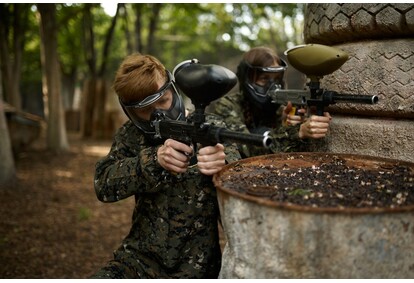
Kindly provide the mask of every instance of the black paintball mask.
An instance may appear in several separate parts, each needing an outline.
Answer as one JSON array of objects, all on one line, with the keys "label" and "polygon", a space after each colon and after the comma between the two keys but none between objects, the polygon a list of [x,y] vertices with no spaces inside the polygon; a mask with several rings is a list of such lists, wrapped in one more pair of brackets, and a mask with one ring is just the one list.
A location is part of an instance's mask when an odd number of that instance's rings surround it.
[{"label": "black paintball mask", "polygon": [[[237,69],[237,76],[239,80],[240,85],[240,89],[249,101],[256,109],[261,110],[267,110],[275,108],[275,106],[271,101],[268,91],[272,89],[283,89],[285,85],[284,77],[284,73],[287,68],[287,64],[284,60],[280,58],[281,62],[281,66],[273,67],[269,67],[253,66],[244,60],[240,63]],[[279,74],[278,79],[269,79],[265,85],[260,85],[256,84],[254,80],[260,73]]]},{"label": "black paintball mask", "polygon": [[167,82],[155,93],[146,97],[142,101],[130,103],[124,103],[120,98],[119,100],[122,107],[125,113],[128,117],[134,124],[138,128],[148,137],[152,138],[155,134],[155,130],[152,119],[155,119],[156,115],[151,115],[150,121],[145,120],[138,117],[137,112],[139,110],[149,106],[157,101],[170,90],[173,96],[173,100],[171,106],[168,110],[160,109],[155,109],[152,113],[156,112],[162,115],[164,119],[179,120],[185,120],[185,109],[183,101],[175,85],[175,83],[170,72],[166,69],[167,77]]}]

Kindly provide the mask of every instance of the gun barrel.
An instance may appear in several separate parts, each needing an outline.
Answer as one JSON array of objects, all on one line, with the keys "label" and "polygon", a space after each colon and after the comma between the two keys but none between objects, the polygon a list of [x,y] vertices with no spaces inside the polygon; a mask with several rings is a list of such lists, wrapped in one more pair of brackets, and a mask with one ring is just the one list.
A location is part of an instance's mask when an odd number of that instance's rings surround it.
[{"label": "gun barrel", "polygon": [[154,124],[156,137],[164,139],[171,138],[186,143],[199,143],[203,145],[214,145],[218,143],[228,142],[232,143],[249,144],[265,147],[269,147],[273,141],[270,136],[266,133],[262,135],[238,132],[229,130],[223,127],[218,127],[213,125],[205,124],[201,127],[198,127],[191,123],[190,124],[185,121],[162,120],[154,122]]},{"label": "gun barrel", "polygon": [[379,98],[375,95],[361,95],[345,94],[341,94],[335,93],[337,94],[334,94],[333,98],[335,102],[347,102],[351,103],[370,104],[374,104],[378,103]]},{"label": "gun barrel", "polygon": [[218,130],[216,134],[215,134],[218,141],[219,142],[232,142],[244,144],[248,144],[260,146],[267,148],[272,144],[272,140],[270,136],[266,133],[262,135],[258,134],[252,134],[244,133],[233,131],[228,130],[224,128],[218,128]]}]

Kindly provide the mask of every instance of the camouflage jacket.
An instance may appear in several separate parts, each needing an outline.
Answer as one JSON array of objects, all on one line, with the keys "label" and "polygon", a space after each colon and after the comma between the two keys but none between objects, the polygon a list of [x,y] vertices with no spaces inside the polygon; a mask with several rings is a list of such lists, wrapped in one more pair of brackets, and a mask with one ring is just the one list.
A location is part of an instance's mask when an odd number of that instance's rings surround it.
[{"label": "camouflage jacket", "polygon": [[[143,135],[129,120],[116,133],[112,146],[108,155],[97,163],[94,182],[96,195],[102,202],[114,202],[131,196],[135,196],[136,203],[132,219],[132,227],[120,246],[114,253],[115,259],[133,271],[133,276],[140,278],[217,278],[220,269],[221,257],[218,234],[217,222],[219,215],[216,193],[211,176],[202,175],[194,164],[185,174],[172,174],[162,168],[156,160],[156,153],[159,146],[152,146],[147,143]],[[226,146],[226,158],[229,163],[241,158],[234,146]]]},{"label": "camouflage jacket", "polygon": [[273,121],[272,120],[273,126],[259,120],[255,125],[247,125],[246,116],[246,111],[245,106],[247,102],[241,92],[227,94],[216,101],[212,106],[214,113],[222,117],[225,123],[231,130],[249,133],[252,132],[256,132],[256,128],[265,128],[269,130],[274,142],[269,149],[250,145],[239,145],[239,150],[243,157],[248,157],[267,154],[283,152],[293,152],[308,151],[308,141],[300,139],[298,135],[300,125],[292,126],[283,126],[281,121],[282,111],[282,107],[277,108],[275,115],[278,118]]}]

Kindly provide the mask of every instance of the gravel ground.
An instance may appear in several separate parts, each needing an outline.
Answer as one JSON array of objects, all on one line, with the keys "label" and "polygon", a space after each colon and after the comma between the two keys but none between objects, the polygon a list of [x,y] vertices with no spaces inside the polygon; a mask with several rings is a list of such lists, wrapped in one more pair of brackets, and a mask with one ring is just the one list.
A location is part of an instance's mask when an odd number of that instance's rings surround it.
[{"label": "gravel ground", "polygon": [[111,141],[82,140],[77,135],[70,135],[70,151],[64,154],[56,155],[46,151],[43,145],[37,144],[27,151],[15,157],[18,180],[16,184],[0,187],[0,278],[10,279],[19,278],[76,279],[87,278],[112,257],[112,253],[129,230],[134,202],[133,197],[110,205],[97,201],[93,186],[94,164],[109,151]]}]

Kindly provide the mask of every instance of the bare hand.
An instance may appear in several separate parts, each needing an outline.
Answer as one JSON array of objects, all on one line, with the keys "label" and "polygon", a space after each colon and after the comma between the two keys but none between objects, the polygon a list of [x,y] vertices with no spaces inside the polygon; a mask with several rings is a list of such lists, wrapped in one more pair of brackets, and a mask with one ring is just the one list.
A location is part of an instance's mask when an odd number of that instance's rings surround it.
[{"label": "bare hand", "polygon": [[193,149],[189,146],[183,143],[176,141],[172,139],[167,139],[162,146],[158,149],[157,154],[158,163],[165,169],[177,173],[182,173],[186,172],[189,162],[190,157],[193,153]]},{"label": "bare hand", "polygon": [[198,163],[197,164],[199,169],[202,174],[207,175],[212,175],[218,172],[222,169],[225,164],[225,158],[226,156],[224,152],[224,146],[218,143],[214,146],[207,146],[200,149],[197,156]]},{"label": "bare hand", "polygon": [[324,112],[324,116],[313,115],[307,119],[306,120],[300,127],[299,134],[300,139],[306,138],[310,138],[317,139],[325,137],[329,129],[330,122],[332,118],[328,112]]}]

